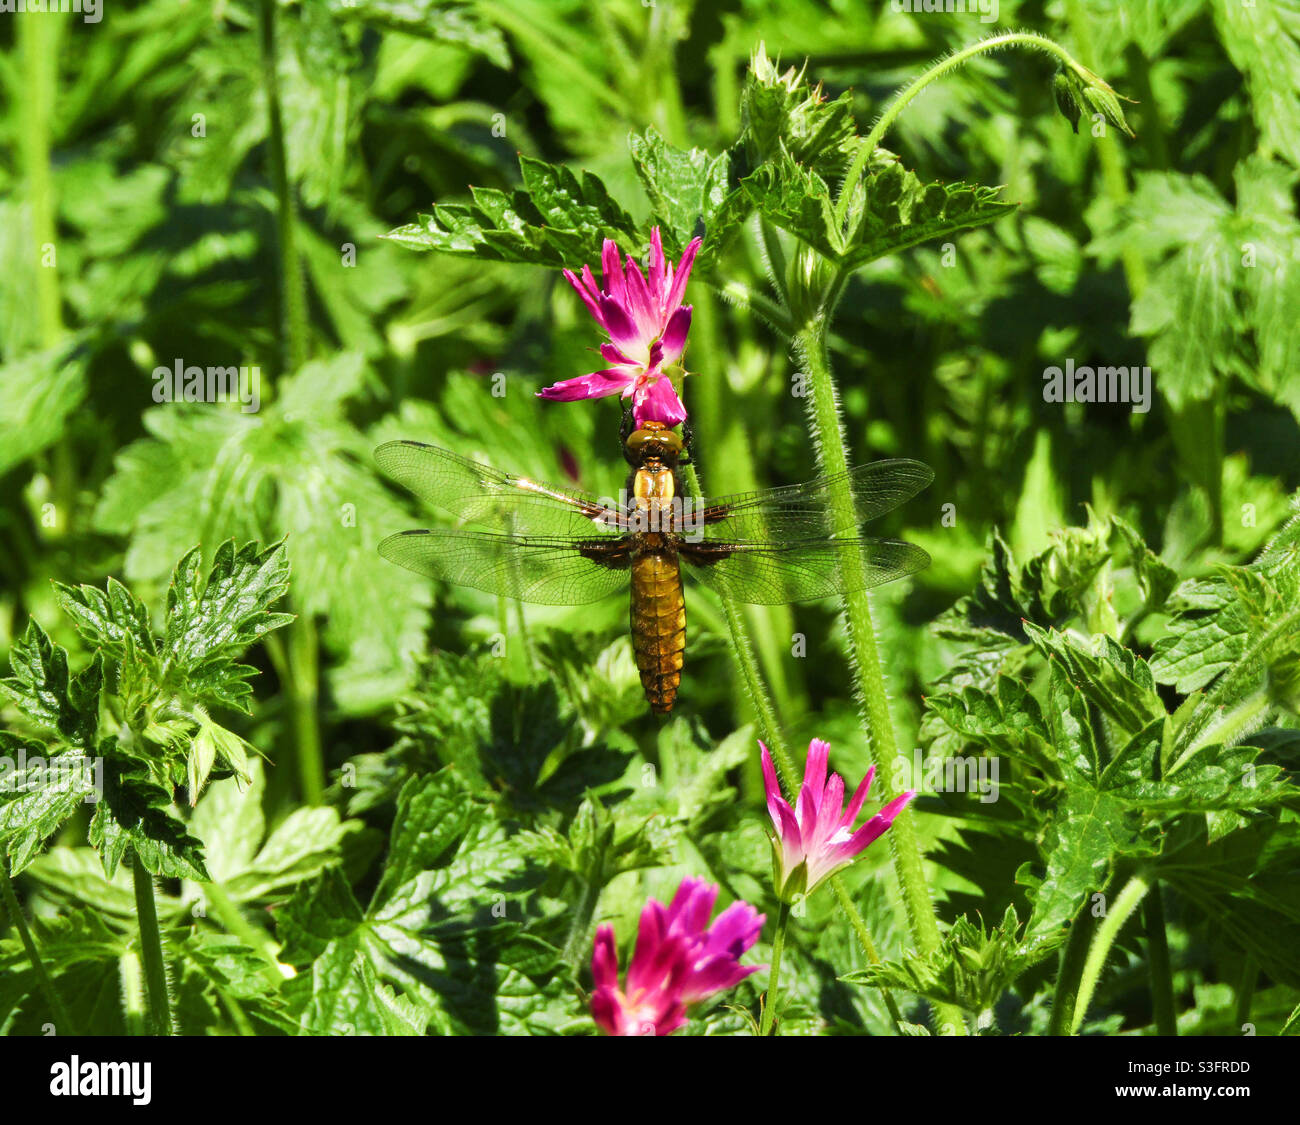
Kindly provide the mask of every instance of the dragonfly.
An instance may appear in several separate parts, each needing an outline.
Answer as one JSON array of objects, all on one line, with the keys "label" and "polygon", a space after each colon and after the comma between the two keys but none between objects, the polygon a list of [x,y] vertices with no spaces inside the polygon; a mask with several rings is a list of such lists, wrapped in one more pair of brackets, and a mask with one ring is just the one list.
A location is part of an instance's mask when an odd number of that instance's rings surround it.
[{"label": "dragonfly", "polygon": [[[632,646],[647,702],[655,714],[669,715],[677,698],[684,663],[686,628],[683,571],[727,600],[764,605],[822,599],[891,582],[928,567],[931,557],[916,544],[861,535],[860,526],[893,510],[925,488],[934,478],[929,467],[913,459],[884,459],[798,484],[702,500],[683,495],[679,467],[690,461],[681,437],[667,426],[646,421],[626,438],[624,453],[632,468],[619,498],[603,498],[501,471],[441,448],[409,440],[388,441],[374,452],[380,469],[417,496],[455,517],[455,527],[404,531],[388,536],[378,545],[381,556],[419,574],[507,598],[543,605],[586,605],[620,592],[629,593]],[[852,496],[852,512],[832,498]]]}]

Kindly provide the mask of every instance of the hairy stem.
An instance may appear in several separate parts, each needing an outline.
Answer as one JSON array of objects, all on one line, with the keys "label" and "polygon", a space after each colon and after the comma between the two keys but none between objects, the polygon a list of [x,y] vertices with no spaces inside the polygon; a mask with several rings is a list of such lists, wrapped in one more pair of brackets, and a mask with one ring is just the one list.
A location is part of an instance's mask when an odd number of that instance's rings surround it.
[{"label": "hairy stem", "polygon": [[8,871],[7,861],[0,855],[0,901],[12,919],[35,975],[38,988],[52,1016],[57,1034],[75,1035],[76,1031],[43,960],[33,934],[28,926]]},{"label": "hairy stem", "polygon": [[143,962],[149,1034],[165,1036],[172,1034],[171,1003],[156,907],[154,884],[152,876],[143,865],[138,855],[132,854],[131,861],[140,943],[141,958]]},{"label": "hairy stem", "polygon": [[[738,608],[729,599],[721,599],[731,635],[733,651],[755,711],[760,736],[771,752],[778,775],[791,795],[797,792],[794,762],[777,718],[776,710],[763,679]],[[829,881],[839,903],[869,959],[877,964],[879,959],[864,919],[851,900],[840,876],[835,874]],[[694,499],[699,500],[702,494],[695,467],[689,465],[683,468],[689,491]],[[887,995],[887,1003],[897,1023],[901,1021],[892,998]]]},{"label": "hairy stem", "polygon": [[[831,888],[842,909],[848,918],[863,950],[871,964],[880,965],[880,959],[865,923],[861,915],[853,904],[841,877],[837,875],[830,880]],[[880,988],[882,998],[897,1029],[903,1022],[901,1013],[891,991],[886,988]]]},{"label": "hairy stem", "polygon": [[765,1037],[773,1033],[778,994],[780,969],[790,912],[790,905],[783,901],[779,909],[773,943],[768,988],[762,1011],[760,1034]]},{"label": "hairy stem", "polygon": [[143,990],[143,976],[140,958],[134,950],[129,949],[120,956],[118,961],[123,1013],[128,1035],[142,1036],[148,1033],[147,1015]]},{"label": "hairy stem", "polygon": [[[812,383],[810,423],[823,472],[831,481],[829,501],[837,526],[855,526],[857,519],[851,482],[847,476],[848,458],[835,387],[826,350],[826,321],[820,313],[796,333],[795,343]],[[845,592],[844,603],[862,717],[872,761],[876,765],[887,802],[901,793],[893,772],[898,751],[868,598],[865,589]],[[894,820],[890,833],[894,866],[903,896],[913,941],[920,952],[927,953],[939,948],[941,938],[923,865],[923,859],[912,810],[908,807]],[[935,1006],[940,1024],[960,1034],[965,1027],[959,1011],[947,1004]],[[866,561],[860,550],[849,565],[865,569]]]},{"label": "hairy stem", "polygon": [[1125,924],[1151,889],[1151,880],[1139,872],[1131,877],[1108,908],[1105,916],[1098,927],[1089,948],[1080,976],[1069,1026],[1069,1034],[1078,1034],[1098,984],[1111,948]]},{"label": "hairy stem", "polygon": [[953,53],[935,63],[930,69],[897,91],[858,149],[843,180],[835,208],[835,220],[841,227],[844,223],[853,189],[872,154],[904,108],[932,83],[978,55],[1014,47],[1025,47],[1045,52],[1076,70],[1080,66],[1064,48],[1045,36],[1031,32],[1006,32],[986,38]]},{"label": "hairy stem", "polygon": [[1080,982],[1095,924],[1094,919],[1086,904],[1073,921],[1066,943],[1059,960],[1057,977],[1047,1034],[1057,1036],[1068,1034],[1075,1010]]}]

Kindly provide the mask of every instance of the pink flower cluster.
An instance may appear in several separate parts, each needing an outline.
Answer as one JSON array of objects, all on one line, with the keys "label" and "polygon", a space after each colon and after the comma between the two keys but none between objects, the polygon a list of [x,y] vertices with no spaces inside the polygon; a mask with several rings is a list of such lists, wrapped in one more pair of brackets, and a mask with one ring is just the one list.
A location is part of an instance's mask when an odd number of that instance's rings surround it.
[{"label": "pink flower cluster", "polygon": [[684,421],[687,413],[665,369],[677,364],[684,353],[693,307],[682,304],[686,284],[702,241],[697,238],[688,245],[676,267],[665,259],[658,226],[652,230],[647,277],[629,255],[625,266],[616,242],[605,239],[602,253],[603,280],[598,288],[589,266],[584,265],[580,276],[567,269],[563,273],[609,338],[599,349],[609,367],[556,383],[537,393],[551,401],[572,401],[618,394],[632,398],[635,425],[654,420],[672,427]]},{"label": "pink flower cluster", "polygon": [[809,745],[802,788],[793,809],[783,798],[770,753],[760,741],[762,764],[768,809],[776,834],[773,840],[775,880],[779,897],[788,902],[812,892],[820,883],[848,865],[890,827],[896,817],[916,795],[913,790],[902,793],[855,831],[853,826],[872,784],[876,767],[870,768],[845,810],[843,806],[845,781],[833,772],[827,780],[829,743],[814,738]]},{"label": "pink flower cluster", "polygon": [[610,926],[598,927],[592,959],[593,991],[590,1011],[599,1028],[612,1035],[666,1035],[685,1024],[687,1008],[735,986],[762,966],[741,966],[738,959],[757,942],[765,918],[745,902],[735,902],[708,925],[719,888],[696,878],[684,878],[668,908],[652,898],[643,909],[635,949],[621,988],[614,932]]}]

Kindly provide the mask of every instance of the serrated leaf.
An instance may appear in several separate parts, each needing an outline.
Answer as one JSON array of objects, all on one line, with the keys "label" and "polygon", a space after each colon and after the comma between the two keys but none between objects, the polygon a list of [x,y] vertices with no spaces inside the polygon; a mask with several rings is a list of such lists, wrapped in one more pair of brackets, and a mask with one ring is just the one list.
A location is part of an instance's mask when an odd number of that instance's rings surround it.
[{"label": "serrated leaf", "polygon": [[102,658],[96,653],[89,665],[77,673],[70,673],[67,651],[51,641],[37,621],[31,620],[22,639],[13,645],[9,655],[13,676],[0,681],[0,691],[16,705],[27,720],[44,733],[70,746],[86,750],[93,748],[98,725],[99,695],[103,682]]}]

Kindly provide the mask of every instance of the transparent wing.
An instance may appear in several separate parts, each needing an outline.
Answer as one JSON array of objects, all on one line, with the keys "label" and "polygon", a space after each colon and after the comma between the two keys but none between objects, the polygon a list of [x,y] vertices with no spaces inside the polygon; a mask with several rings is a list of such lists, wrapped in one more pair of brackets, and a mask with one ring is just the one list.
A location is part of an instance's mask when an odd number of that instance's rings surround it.
[{"label": "transparent wing", "polygon": [[455,516],[460,522],[471,523],[505,534],[564,538],[573,536],[586,537],[622,533],[625,515],[583,491],[562,489],[501,471],[440,448],[413,441],[400,440],[386,443],[375,449],[374,458],[382,470],[420,498]]},{"label": "transparent wing", "polygon": [[620,540],[593,538],[588,541],[517,536],[464,531],[412,530],[389,536],[380,543],[379,551],[385,558],[417,573],[499,596],[545,605],[568,605],[593,603],[627,586],[629,552]]},{"label": "transparent wing", "polygon": [[881,585],[924,569],[931,561],[927,552],[914,544],[888,539],[849,538],[808,540],[788,543],[756,542],[682,544],[679,555],[688,565],[690,574],[725,598],[750,604],[769,605],[819,599]]},{"label": "transparent wing", "polygon": [[[704,539],[711,541],[797,542],[829,535],[854,534],[863,523],[887,513],[917,494],[933,480],[933,471],[922,463],[908,458],[877,461],[835,475],[818,477],[806,483],[706,500],[702,518]],[[855,504],[853,519],[838,519],[832,509],[831,495],[835,483],[848,479]]]}]

